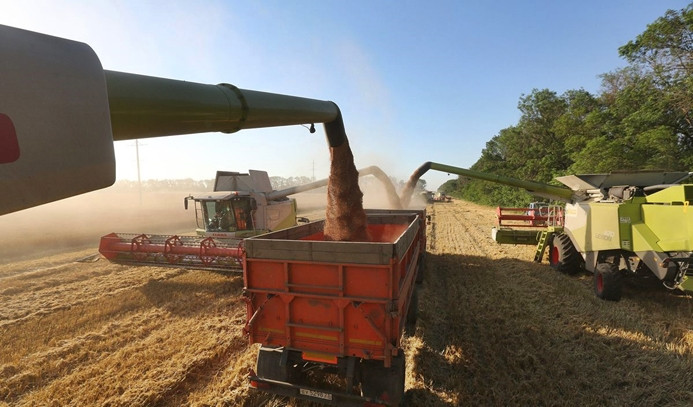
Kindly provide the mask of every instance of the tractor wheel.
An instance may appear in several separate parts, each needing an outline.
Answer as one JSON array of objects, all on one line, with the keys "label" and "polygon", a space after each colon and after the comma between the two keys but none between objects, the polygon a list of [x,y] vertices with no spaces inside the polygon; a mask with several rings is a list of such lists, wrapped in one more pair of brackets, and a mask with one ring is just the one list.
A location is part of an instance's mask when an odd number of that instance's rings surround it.
[{"label": "tractor wheel", "polygon": [[549,261],[551,267],[560,272],[566,274],[576,274],[582,269],[582,258],[567,234],[562,233],[554,236],[552,243],[550,246]]},{"label": "tractor wheel", "polygon": [[383,361],[371,360],[362,360],[361,369],[361,390],[364,397],[376,398],[387,402],[391,406],[405,406],[404,389],[405,376],[406,370],[404,353],[400,350],[398,356],[392,358],[392,364],[390,368],[384,368]]},{"label": "tractor wheel", "polygon": [[610,263],[598,263],[594,272],[594,291],[597,297],[604,300],[613,301],[619,301],[622,294],[622,275],[618,267],[618,265]]}]

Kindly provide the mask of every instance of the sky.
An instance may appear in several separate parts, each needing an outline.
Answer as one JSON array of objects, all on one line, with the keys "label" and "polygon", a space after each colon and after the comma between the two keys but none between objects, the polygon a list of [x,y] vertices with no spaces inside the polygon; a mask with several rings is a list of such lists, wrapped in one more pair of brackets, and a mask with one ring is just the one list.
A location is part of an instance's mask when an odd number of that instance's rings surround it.
[{"label": "sky", "polygon": [[[357,168],[377,165],[392,177],[403,181],[426,160],[466,168],[477,162],[486,143],[502,129],[515,125],[521,116],[517,108],[520,98],[536,89],[549,89],[559,94],[576,88],[599,94],[601,75],[627,65],[618,55],[618,48],[633,39],[669,9],[682,10],[689,1],[659,0],[544,0],[336,1],[328,0],[208,1],[0,0],[0,23],[86,43],[94,49],[105,69],[211,84],[230,83],[240,88],[333,101],[341,110]],[[212,179],[217,171],[267,170],[270,176],[327,178],[329,171],[329,153],[322,126],[313,134],[301,126],[246,130],[231,134],[210,133],[139,140],[140,177],[144,179]],[[117,179],[138,179],[135,141],[115,141]],[[455,176],[431,171],[422,177],[431,191]]]}]

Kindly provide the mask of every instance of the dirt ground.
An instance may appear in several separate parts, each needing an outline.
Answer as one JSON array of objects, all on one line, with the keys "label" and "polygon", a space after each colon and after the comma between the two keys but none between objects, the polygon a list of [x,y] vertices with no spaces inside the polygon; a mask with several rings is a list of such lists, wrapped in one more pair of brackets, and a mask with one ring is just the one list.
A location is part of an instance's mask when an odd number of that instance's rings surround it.
[{"label": "dirt ground", "polygon": [[[420,288],[417,326],[412,336],[403,337],[407,362],[406,399],[411,406],[519,405],[554,406],[691,405],[693,401],[693,298],[667,291],[655,282],[628,280],[621,302],[602,302],[592,295],[590,276],[565,276],[552,271],[547,264],[533,264],[533,246],[499,246],[489,238],[494,219],[494,209],[458,201],[431,205],[425,280]],[[85,406],[307,406],[311,403],[261,395],[248,388],[246,376],[255,363],[257,345],[249,346],[242,332],[245,320],[241,275],[196,270],[118,265],[93,256],[98,242],[91,245],[38,258],[0,262],[0,405],[25,406]]]}]

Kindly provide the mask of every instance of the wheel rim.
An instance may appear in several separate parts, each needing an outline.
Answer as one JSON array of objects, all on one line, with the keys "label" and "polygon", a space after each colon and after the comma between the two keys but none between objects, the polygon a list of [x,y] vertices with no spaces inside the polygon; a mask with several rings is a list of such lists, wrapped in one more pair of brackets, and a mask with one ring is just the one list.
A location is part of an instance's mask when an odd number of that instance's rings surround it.
[{"label": "wheel rim", "polygon": [[596,286],[597,290],[599,293],[603,292],[603,276],[599,273],[597,273],[596,278]]},{"label": "wheel rim", "polygon": [[557,265],[559,262],[559,251],[558,247],[554,246],[551,251],[550,261],[552,265]]}]

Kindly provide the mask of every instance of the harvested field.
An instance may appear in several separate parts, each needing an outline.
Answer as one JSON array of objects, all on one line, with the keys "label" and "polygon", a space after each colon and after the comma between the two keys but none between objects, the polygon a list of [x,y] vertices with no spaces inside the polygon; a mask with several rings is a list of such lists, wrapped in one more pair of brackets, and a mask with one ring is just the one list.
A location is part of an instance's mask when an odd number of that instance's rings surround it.
[{"label": "harvested field", "polygon": [[[590,276],[560,276],[545,264],[532,264],[533,246],[498,246],[490,238],[494,209],[457,201],[427,206],[431,219],[426,275],[419,297],[419,317],[414,335],[404,339],[407,355],[407,401],[414,406],[498,405],[689,405],[693,403],[693,298],[674,294],[653,282],[629,280],[620,303],[599,301],[592,293]],[[246,376],[255,361],[258,346],[249,346],[242,333],[246,311],[241,296],[243,283],[240,275],[181,269],[122,266],[87,257],[96,251],[96,241],[93,248],[0,265],[0,405],[217,406],[305,406],[311,403],[270,397],[247,389]]]}]

